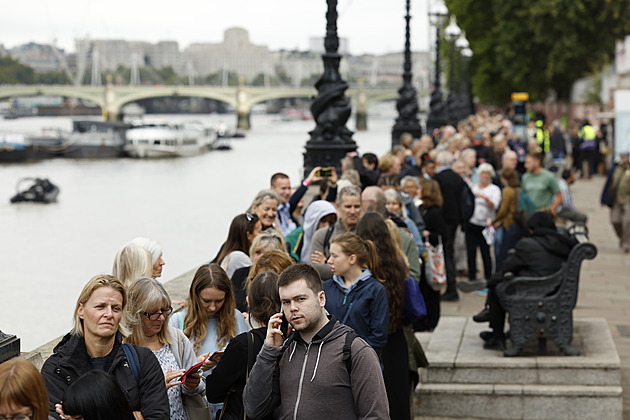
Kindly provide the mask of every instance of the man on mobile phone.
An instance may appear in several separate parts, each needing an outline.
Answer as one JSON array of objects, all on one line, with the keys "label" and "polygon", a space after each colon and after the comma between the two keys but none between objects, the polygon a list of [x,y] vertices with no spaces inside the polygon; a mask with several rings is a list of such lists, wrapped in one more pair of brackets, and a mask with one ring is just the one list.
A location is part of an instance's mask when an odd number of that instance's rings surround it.
[{"label": "man on mobile phone", "polygon": [[[319,273],[309,264],[297,264],[285,270],[279,278],[278,285],[283,311],[271,317],[268,326],[266,340],[251,371],[243,395],[244,406],[248,417],[257,418],[270,414],[276,409],[280,419],[342,418],[347,419],[389,419],[388,401],[378,358],[375,352],[365,341],[357,337],[350,341],[348,358],[344,359],[344,350],[348,334],[354,334],[352,329],[339,323],[334,317],[328,318],[324,309],[326,301]],[[284,316],[288,317],[289,324],[294,331],[285,342],[280,326]]]}]

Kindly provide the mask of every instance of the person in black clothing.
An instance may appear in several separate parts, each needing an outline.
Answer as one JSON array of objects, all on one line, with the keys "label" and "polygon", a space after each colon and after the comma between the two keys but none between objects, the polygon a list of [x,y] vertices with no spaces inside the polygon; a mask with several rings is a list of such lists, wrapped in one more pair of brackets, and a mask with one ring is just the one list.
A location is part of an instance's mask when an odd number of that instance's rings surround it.
[{"label": "person in black clothing", "polygon": [[356,152],[351,152],[346,155],[352,159],[354,169],[358,171],[362,187],[364,188],[368,186],[377,185],[379,179],[381,174],[378,168],[379,163],[378,158],[374,153],[366,153],[360,158]]},{"label": "person in black clothing", "polygon": [[[443,200],[439,184],[433,180],[422,180],[421,196],[423,203],[421,207],[422,214],[425,222],[425,229],[421,234],[432,246],[437,246],[441,240],[443,241],[447,232],[447,226],[443,214],[442,208]],[[421,273],[423,278],[420,282],[420,287],[427,309],[427,315],[414,323],[414,329],[418,331],[431,331],[437,326],[440,316],[440,293],[432,288],[426,280],[424,269]]]},{"label": "person in black clothing", "polygon": [[577,244],[577,240],[569,235],[564,231],[559,231],[554,224],[551,216],[545,212],[536,212],[526,221],[529,235],[521,239],[516,245],[513,253],[504,260],[501,272],[496,274],[487,282],[482,280],[478,282],[477,288],[488,287],[488,303],[489,307],[487,313],[483,312],[476,316],[476,321],[489,321],[492,333],[482,332],[482,339],[487,340],[484,344],[484,349],[501,350],[505,349],[505,336],[504,332],[505,312],[500,303],[495,290],[497,285],[503,281],[504,273],[510,272],[516,276],[541,277],[551,275],[561,268],[562,263],[566,261],[572,248]]},{"label": "person in black clothing", "polygon": [[[242,397],[248,374],[253,365],[266,337],[269,318],[278,312],[281,305],[278,289],[278,274],[268,271],[259,274],[255,277],[249,286],[247,297],[249,305],[249,322],[253,329],[248,332],[240,334],[231,340],[218,364],[212,372],[206,379],[206,391],[208,401],[215,403],[225,402],[221,413],[217,413],[217,417],[225,420],[245,418]],[[261,419],[273,419],[273,414]]]},{"label": "person in black clothing", "polygon": [[462,197],[467,186],[463,178],[451,169],[450,166],[453,162],[453,154],[447,151],[443,151],[438,154],[436,160],[439,167],[438,172],[434,175],[434,180],[438,182],[443,198],[443,214],[447,227],[445,237],[443,238],[447,283],[447,288],[445,294],[440,298],[444,301],[455,301],[459,300],[456,287],[456,273],[454,253],[454,247],[455,235],[457,228],[463,223],[462,206]]}]

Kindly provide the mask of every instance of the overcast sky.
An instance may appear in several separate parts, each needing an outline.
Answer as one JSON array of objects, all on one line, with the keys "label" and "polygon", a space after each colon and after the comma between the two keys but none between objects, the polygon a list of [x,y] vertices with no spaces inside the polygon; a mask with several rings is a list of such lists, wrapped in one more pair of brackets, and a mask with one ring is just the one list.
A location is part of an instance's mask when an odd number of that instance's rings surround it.
[{"label": "overcast sky", "polygon": [[[57,46],[74,52],[74,40],[78,38],[139,40],[151,42],[162,40],[177,40],[181,50],[194,42],[222,42],[225,29],[236,26],[248,29],[251,43],[268,46],[271,50],[286,49],[307,50],[309,37],[325,35],[326,0],[81,0],[6,0],[0,18],[0,43],[9,48],[28,42],[51,43],[56,40]],[[339,0],[338,9],[339,14],[338,27],[339,36],[348,38],[348,47],[352,54],[373,53],[378,54],[391,51],[402,51],[404,46],[405,0]],[[427,12],[429,0],[411,1],[411,45],[413,51],[427,51],[429,33]]]}]

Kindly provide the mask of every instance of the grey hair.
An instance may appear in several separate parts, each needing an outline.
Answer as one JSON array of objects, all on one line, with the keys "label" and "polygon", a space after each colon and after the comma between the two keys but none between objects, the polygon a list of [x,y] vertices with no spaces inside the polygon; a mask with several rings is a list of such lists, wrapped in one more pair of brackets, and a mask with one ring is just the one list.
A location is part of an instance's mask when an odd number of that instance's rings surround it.
[{"label": "grey hair", "polygon": [[436,157],[436,161],[439,166],[441,167],[445,166],[449,166],[453,163],[454,159],[454,157],[452,153],[448,151],[440,151]]},{"label": "grey hair", "polygon": [[276,200],[279,206],[283,201],[279,194],[275,190],[269,189],[264,189],[259,191],[252,202],[247,212],[253,212],[255,208],[261,205],[265,200],[270,199]]},{"label": "grey hair", "polygon": [[341,205],[343,196],[347,195],[350,196],[357,196],[361,199],[361,190],[358,186],[354,185],[350,185],[345,187],[340,190],[337,196],[336,202]]},{"label": "grey hair", "polygon": [[400,182],[400,186],[403,187],[407,181],[411,181],[414,182],[417,187],[420,188],[420,183],[418,177],[407,175],[402,178]]},{"label": "grey hair", "polygon": [[252,256],[257,249],[268,246],[271,246],[272,250],[275,250],[283,252],[287,252],[286,242],[283,236],[275,229],[269,229],[259,233],[252,241],[249,251],[249,255]]},{"label": "grey hair", "polygon": [[137,237],[130,242],[143,248],[148,251],[151,255],[152,259],[152,264],[155,265],[159,259],[163,254],[163,250],[161,245],[157,241],[150,239],[142,237]]},{"label": "grey hair", "polygon": [[[123,325],[128,331],[127,341],[137,345],[144,345],[146,338],[143,328],[142,317],[145,312],[165,309],[172,306],[170,297],[160,282],[148,276],[135,280],[127,289],[128,303],[123,318]],[[170,343],[170,338],[168,332],[168,317],[166,314],[163,328],[158,334],[159,339],[162,344]]]},{"label": "grey hair", "polygon": [[487,163],[483,163],[481,164],[480,164],[477,170],[478,170],[478,174],[485,173],[483,172],[490,173],[493,178],[495,176],[495,172],[494,169],[491,164]]}]

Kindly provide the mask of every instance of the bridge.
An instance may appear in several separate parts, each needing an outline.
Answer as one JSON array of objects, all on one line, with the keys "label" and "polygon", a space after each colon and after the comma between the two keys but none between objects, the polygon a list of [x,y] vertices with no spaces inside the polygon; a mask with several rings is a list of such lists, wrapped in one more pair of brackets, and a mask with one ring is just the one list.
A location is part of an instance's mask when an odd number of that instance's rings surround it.
[{"label": "bridge", "polygon": [[[238,118],[237,127],[243,129],[249,129],[249,117],[252,107],[256,104],[275,99],[292,98],[310,98],[318,94],[315,88],[270,87],[238,86],[228,87],[206,86],[117,86],[109,84],[102,86],[46,85],[0,85],[0,98],[35,96],[42,95],[86,99],[99,105],[103,111],[104,116],[111,121],[119,118],[123,106],[129,103],[143,99],[165,97],[198,97],[211,99],[227,103],[236,109]],[[351,98],[358,113],[367,113],[368,106],[373,103],[398,99],[398,92],[394,89],[376,89],[359,87],[346,90],[346,95]]]}]

